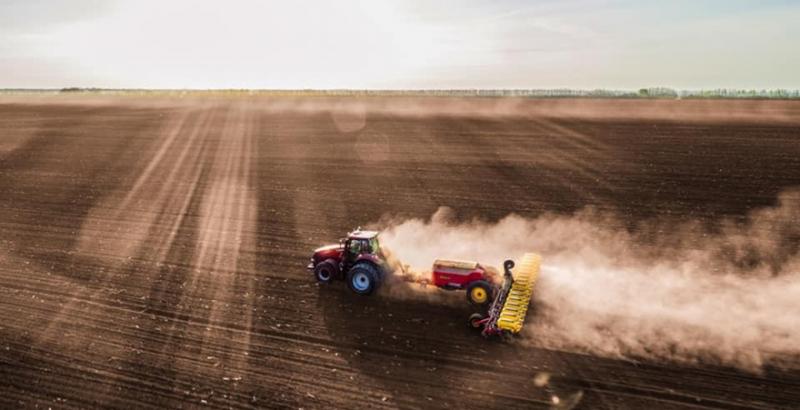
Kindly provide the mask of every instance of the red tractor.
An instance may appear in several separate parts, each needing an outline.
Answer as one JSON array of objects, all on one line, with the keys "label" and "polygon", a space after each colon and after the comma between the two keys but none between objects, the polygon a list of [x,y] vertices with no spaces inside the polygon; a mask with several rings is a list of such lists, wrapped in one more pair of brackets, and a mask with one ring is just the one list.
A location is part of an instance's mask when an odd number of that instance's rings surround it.
[{"label": "red tractor", "polygon": [[[337,245],[324,246],[315,250],[308,267],[320,283],[329,283],[336,279],[345,280],[352,291],[362,295],[369,295],[379,287],[387,274],[393,271],[380,248],[377,231],[363,231],[359,229],[352,232]],[[402,273],[401,279],[426,285],[431,284],[445,290],[465,290],[469,302],[477,306],[486,307],[490,304],[498,288],[499,276],[496,271],[474,262],[441,259],[434,262],[430,279],[419,279],[418,275],[409,274],[404,267],[400,266]]]},{"label": "red tractor", "polygon": [[335,279],[346,280],[349,288],[357,294],[368,295],[375,291],[380,285],[388,271],[385,259],[380,249],[376,231],[363,231],[359,229],[352,232],[337,245],[330,245],[321,247],[315,250],[308,267],[314,274],[319,283],[330,283]]}]

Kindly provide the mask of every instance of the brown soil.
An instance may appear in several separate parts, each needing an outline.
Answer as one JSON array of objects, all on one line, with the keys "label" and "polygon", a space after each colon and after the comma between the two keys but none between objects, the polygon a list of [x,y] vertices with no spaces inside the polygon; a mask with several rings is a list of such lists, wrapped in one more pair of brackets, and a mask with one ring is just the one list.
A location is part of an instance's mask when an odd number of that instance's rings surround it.
[{"label": "brown soil", "polygon": [[[589,206],[614,211],[632,223],[654,217],[708,221],[745,216],[751,209],[774,204],[778,192],[800,184],[800,103],[781,102],[560,100],[556,103],[521,100],[500,104],[495,100],[403,100],[404,109],[396,101],[308,98],[149,99],[121,98],[0,100],[0,407],[79,408],[93,407],[344,408],[547,408],[554,393],[564,400],[581,391],[581,408],[775,408],[800,404],[800,373],[768,368],[761,376],[729,368],[615,360],[483,340],[465,327],[466,307],[383,297],[356,298],[341,284],[319,288],[305,269],[312,248],[388,214],[428,218],[440,205],[454,208],[460,218],[498,219],[511,212],[533,217],[547,211],[567,213]],[[537,388],[532,381],[540,371],[553,374],[548,389]]]}]

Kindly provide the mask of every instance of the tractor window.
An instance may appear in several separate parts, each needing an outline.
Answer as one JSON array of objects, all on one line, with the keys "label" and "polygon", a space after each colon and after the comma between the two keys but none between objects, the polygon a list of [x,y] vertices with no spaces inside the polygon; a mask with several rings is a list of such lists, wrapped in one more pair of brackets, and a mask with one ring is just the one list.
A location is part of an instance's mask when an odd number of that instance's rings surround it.
[{"label": "tractor window", "polygon": [[373,237],[375,238],[370,239],[369,243],[370,251],[371,253],[375,254],[379,253],[380,247],[379,248],[379,243],[377,237]]},{"label": "tractor window", "polygon": [[349,252],[353,254],[360,254],[362,251],[362,242],[359,240],[350,240]]}]

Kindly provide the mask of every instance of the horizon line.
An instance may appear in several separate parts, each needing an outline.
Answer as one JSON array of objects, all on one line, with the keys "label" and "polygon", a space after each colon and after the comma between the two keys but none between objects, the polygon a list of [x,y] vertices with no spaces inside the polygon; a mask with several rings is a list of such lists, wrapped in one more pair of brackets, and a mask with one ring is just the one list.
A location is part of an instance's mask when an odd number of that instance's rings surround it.
[{"label": "horizon line", "polygon": [[638,92],[644,90],[657,90],[681,92],[718,91],[800,91],[800,88],[774,87],[729,87],[685,88],[662,86],[645,86],[633,88],[581,87],[486,87],[424,88],[351,88],[345,87],[323,88],[258,88],[236,87],[211,87],[207,88],[185,87],[148,88],[144,87],[104,87],[82,86],[65,86],[61,87],[0,87],[0,91],[332,91],[397,92],[442,91],[462,91],[466,92],[483,91],[516,91],[523,92],[546,91],[574,91],[591,92],[595,91],[618,92]]}]

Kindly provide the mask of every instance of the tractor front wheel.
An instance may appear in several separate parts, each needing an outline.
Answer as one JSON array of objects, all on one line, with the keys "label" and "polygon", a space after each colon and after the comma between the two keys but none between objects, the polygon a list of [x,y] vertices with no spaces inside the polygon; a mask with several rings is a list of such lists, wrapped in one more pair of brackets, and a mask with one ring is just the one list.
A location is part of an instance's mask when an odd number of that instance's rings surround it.
[{"label": "tractor front wheel", "polygon": [[362,295],[369,295],[375,291],[379,285],[380,273],[377,267],[370,263],[359,263],[349,270],[347,277],[347,282],[350,289],[355,293]]},{"label": "tractor front wheel", "polygon": [[316,279],[320,283],[328,284],[332,282],[338,271],[337,264],[332,260],[328,259],[317,264],[314,268],[314,274]]},{"label": "tractor front wheel", "polygon": [[470,303],[479,307],[485,307],[490,304],[493,292],[493,288],[487,281],[479,280],[469,284],[466,290],[467,298]]}]

